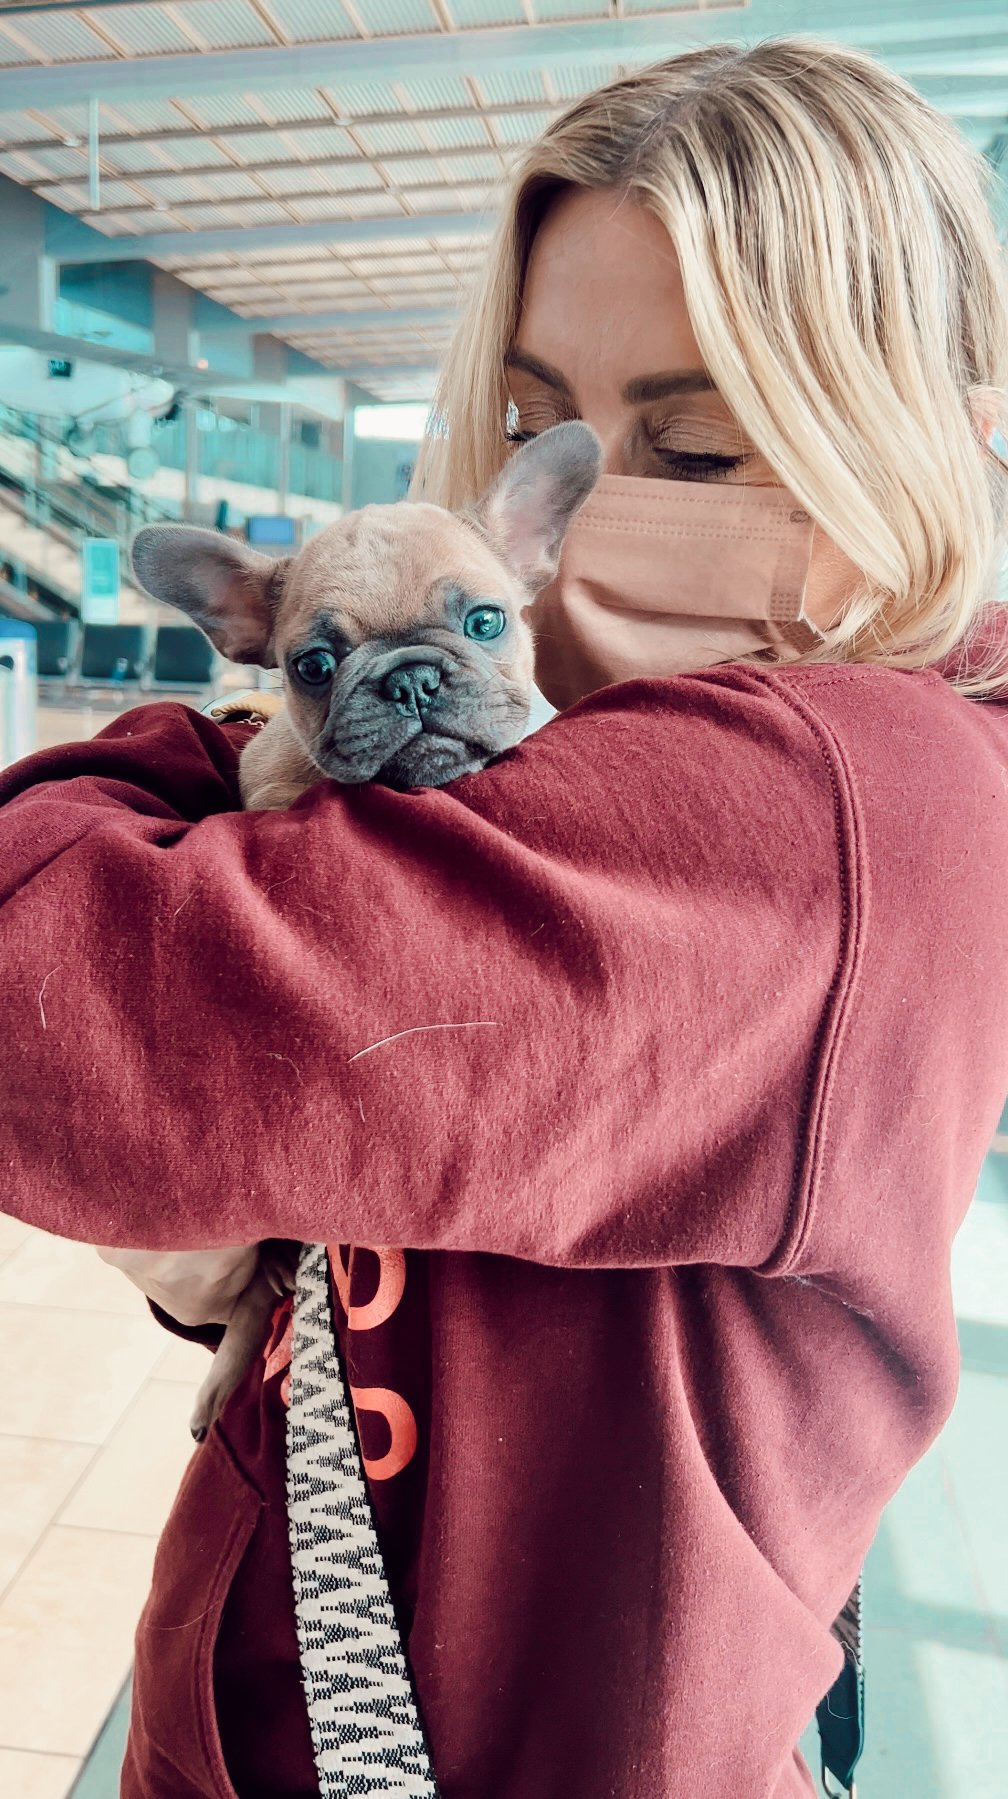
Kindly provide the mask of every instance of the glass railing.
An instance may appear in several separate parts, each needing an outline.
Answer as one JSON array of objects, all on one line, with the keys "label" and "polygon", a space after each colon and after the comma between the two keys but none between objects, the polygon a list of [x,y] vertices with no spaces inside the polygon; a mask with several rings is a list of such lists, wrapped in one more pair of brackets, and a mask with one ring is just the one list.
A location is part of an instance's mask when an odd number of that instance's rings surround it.
[{"label": "glass railing", "polygon": [[[280,483],[280,446],[276,435],[233,420],[198,412],[197,474],[276,493]],[[341,503],[343,462],[323,451],[293,441],[289,446],[287,494],[337,504]],[[0,405],[0,433],[57,449],[63,446],[63,432],[33,417]],[[186,467],[185,420],[180,416],[167,422],[155,420],[152,443],[163,466],[181,471]],[[124,504],[128,494],[133,522],[177,516],[177,510],[166,501],[151,500],[138,489],[125,486],[115,491],[116,501]],[[122,455],[121,434],[118,426],[100,424],[95,427],[95,453],[105,455]],[[96,484],[83,461],[75,465],[74,478],[83,489]]]},{"label": "glass railing", "polygon": [[[198,474],[276,492],[280,484],[280,444],[276,435],[242,423],[206,415],[212,422],[198,431]],[[287,490],[289,495],[339,504],[342,497],[342,461],[293,441],[289,449]],[[185,468],[185,420],[180,418],[166,423],[156,423],[152,441],[163,465],[180,470]]]},{"label": "glass railing", "polygon": [[[19,465],[13,476],[26,491],[30,490],[50,507],[53,517],[59,512],[92,535],[102,535],[101,526],[109,527],[105,533],[112,536],[124,510],[134,522],[155,522],[174,515],[174,510],[166,502],[146,496],[138,489],[98,480],[85,463],[60,461],[65,448],[61,430],[32,415],[20,413],[0,403],[0,465],[3,438],[19,440],[41,450],[50,460],[49,472],[36,476]],[[6,467],[13,467],[8,457]]]},{"label": "glass railing", "polygon": [[[86,538],[102,538],[116,541],[125,560],[134,532],[144,523],[156,523],[178,517],[178,507],[151,499],[134,489],[97,481],[85,466],[68,467],[62,452],[62,435],[44,422],[0,404],[0,484],[8,490],[29,524],[58,533],[75,546]],[[23,452],[16,454],[15,444],[30,445],[40,454],[34,470]]]}]

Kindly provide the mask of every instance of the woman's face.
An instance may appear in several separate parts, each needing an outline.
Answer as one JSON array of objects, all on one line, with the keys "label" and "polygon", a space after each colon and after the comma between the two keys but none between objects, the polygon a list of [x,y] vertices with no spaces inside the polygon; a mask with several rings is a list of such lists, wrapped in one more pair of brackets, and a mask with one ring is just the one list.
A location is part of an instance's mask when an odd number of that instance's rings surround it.
[{"label": "woman's face", "polygon": [[[528,266],[520,326],[507,359],[512,406],[508,430],[520,441],[566,419],[582,419],[594,428],[603,443],[606,473],[688,481],[777,485],[776,476],[746,436],[706,373],[688,315],[677,257],[665,229],[651,213],[611,192],[566,191],[551,207],[535,238]],[[807,613],[819,624],[829,623],[857,581],[857,570],[835,546],[817,530],[806,596]]]}]

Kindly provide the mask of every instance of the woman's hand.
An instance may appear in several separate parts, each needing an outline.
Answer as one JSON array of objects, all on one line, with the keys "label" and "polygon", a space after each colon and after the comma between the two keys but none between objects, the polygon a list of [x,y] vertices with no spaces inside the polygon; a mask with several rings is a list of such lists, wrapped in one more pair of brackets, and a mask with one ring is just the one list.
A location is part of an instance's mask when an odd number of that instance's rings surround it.
[{"label": "woman's hand", "polygon": [[97,1252],[102,1260],[124,1272],[130,1280],[176,1322],[188,1328],[228,1322],[236,1301],[256,1271],[258,1253],[257,1246],[211,1250],[164,1252],[113,1249],[99,1246]]}]

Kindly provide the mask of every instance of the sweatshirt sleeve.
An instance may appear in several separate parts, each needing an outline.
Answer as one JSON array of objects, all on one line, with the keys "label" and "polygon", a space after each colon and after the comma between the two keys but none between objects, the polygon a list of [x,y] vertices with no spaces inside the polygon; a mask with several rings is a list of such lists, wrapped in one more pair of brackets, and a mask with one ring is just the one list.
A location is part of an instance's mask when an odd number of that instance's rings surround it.
[{"label": "sweatshirt sleeve", "polygon": [[91,740],[28,757],[0,778],[0,954],[5,994],[0,1043],[0,1176],[5,1210],[51,1232],[103,1245],[163,1249],[249,1244],[270,1237],[502,1254],[559,1266],[634,1267],[702,1261],[756,1268],[772,1257],[802,1204],[806,1150],[840,999],[845,880],[833,771],[813,728],[767,674],[733,672],[613,687],[560,716],[482,773],[444,788],[402,792],[321,782],[286,812],[238,811],[236,757],[249,734],[171,703],[130,710]]}]

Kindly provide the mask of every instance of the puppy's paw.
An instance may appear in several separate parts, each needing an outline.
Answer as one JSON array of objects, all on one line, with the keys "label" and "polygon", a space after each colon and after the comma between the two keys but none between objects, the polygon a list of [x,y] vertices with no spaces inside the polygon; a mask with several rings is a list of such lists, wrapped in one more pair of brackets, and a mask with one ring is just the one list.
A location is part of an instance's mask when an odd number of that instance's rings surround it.
[{"label": "puppy's paw", "polygon": [[223,1382],[214,1381],[212,1370],[199,1389],[189,1423],[190,1433],[197,1443],[202,1443],[219,1414],[228,1395]]},{"label": "puppy's paw", "polygon": [[271,1240],[261,1244],[259,1250],[259,1265],[273,1292],[281,1298],[294,1291],[301,1244],[290,1240]]},{"label": "puppy's paw", "polygon": [[256,1272],[236,1303],[210,1368],[199,1390],[190,1422],[190,1432],[201,1443],[261,1349],[268,1334],[270,1318],[276,1310],[278,1294],[281,1298],[293,1289],[300,1245],[286,1240],[271,1240],[260,1247]]}]

